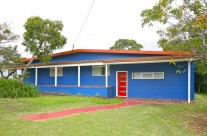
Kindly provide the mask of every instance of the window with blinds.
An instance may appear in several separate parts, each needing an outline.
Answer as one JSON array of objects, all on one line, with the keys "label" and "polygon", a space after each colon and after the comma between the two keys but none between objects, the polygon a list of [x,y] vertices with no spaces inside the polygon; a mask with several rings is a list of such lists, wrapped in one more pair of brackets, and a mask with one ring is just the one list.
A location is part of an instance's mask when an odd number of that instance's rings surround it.
[{"label": "window with blinds", "polygon": [[132,79],[164,79],[164,72],[133,72],[132,75]]}]

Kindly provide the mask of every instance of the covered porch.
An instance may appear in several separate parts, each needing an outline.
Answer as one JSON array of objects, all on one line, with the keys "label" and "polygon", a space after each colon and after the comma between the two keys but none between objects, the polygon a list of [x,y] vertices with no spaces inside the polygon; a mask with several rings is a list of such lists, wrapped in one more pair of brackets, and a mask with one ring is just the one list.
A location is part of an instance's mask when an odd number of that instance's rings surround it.
[{"label": "covered porch", "polygon": [[[119,66],[124,66],[126,72],[128,68],[128,65],[135,64],[147,64],[164,63],[172,61],[172,56],[159,56],[157,57],[143,57],[115,59],[101,60],[82,61],[66,62],[52,63],[48,65],[40,64],[33,64],[30,68],[30,70],[33,70],[33,82],[42,92],[53,93],[63,94],[80,95],[92,96],[113,97],[117,97],[117,91],[116,72],[119,71]],[[190,94],[191,86],[191,77],[190,79],[191,71],[191,60],[178,57],[173,59],[179,62],[187,61],[188,67],[188,101],[190,104],[191,92]],[[101,73],[106,73],[99,76],[93,75],[92,69],[95,66],[105,67],[101,69]],[[71,72],[68,73],[66,72],[61,76],[58,75],[62,75],[58,71],[59,67],[63,69],[62,72],[66,69]],[[52,75],[47,71],[51,71],[52,68],[54,72]],[[131,78],[132,70],[127,76]],[[128,92],[131,91],[127,83],[127,88],[129,88]],[[47,79],[44,77],[49,77]],[[134,66],[130,66],[131,68]],[[72,77],[69,75],[73,75]]]}]

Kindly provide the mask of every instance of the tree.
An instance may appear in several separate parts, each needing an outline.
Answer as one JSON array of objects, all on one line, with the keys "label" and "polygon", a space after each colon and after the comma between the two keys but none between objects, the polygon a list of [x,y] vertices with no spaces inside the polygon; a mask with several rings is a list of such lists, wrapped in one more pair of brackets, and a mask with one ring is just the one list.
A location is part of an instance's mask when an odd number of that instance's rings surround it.
[{"label": "tree", "polygon": [[[11,42],[13,42],[19,38],[19,36],[13,33],[10,28],[8,24],[4,23],[5,24],[0,24],[0,73],[1,77],[7,79],[13,74],[17,71],[17,65],[18,65],[22,64],[21,57],[17,50],[17,46],[14,47],[10,45],[7,45]],[[9,69],[11,70],[9,74],[8,75],[4,75],[3,72]]]},{"label": "tree", "polygon": [[204,0],[183,0],[179,1],[173,0],[158,0],[160,1],[150,9],[143,10],[141,14],[142,18],[143,18],[142,22],[142,26],[153,26],[157,23],[163,24],[163,29],[156,32],[160,35],[160,39],[158,42],[159,46],[163,48],[163,50],[178,51],[187,51],[192,52],[192,57],[196,56],[200,60],[196,62],[197,71],[203,74],[207,74],[207,17],[207,2]]},{"label": "tree", "polygon": [[2,47],[2,44],[9,43],[9,42],[13,42],[13,41],[18,39],[20,37],[12,32],[11,31],[11,30],[8,24],[6,23],[3,24],[0,24],[0,44]]},{"label": "tree", "polygon": [[22,73],[22,76],[20,80],[22,83],[23,81],[28,68],[32,63],[35,57],[39,58],[43,63],[47,63],[49,62],[51,58],[51,54],[52,54],[54,50],[62,48],[66,43],[66,38],[62,35],[61,34],[62,28],[63,30],[63,25],[61,21],[52,21],[48,19],[43,19],[37,16],[33,17],[31,17],[27,19],[26,23],[24,25],[25,30],[26,30],[23,35],[23,38],[24,40],[22,44],[26,47],[26,51],[29,51],[32,55],[31,59],[28,61]]},{"label": "tree", "polygon": [[[0,45],[0,71],[1,77],[7,79],[14,74],[17,70],[18,65],[22,65],[23,64],[22,61],[21,56],[18,52],[17,50],[17,46],[13,47],[11,46],[5,47],[1,47]],[[9,69],[10,69],[10,73],[8,75],[4,75],[3,72]]]},{"label": "tree", "polygon": [[139,50],[143,48],[143,46],[135,41],[135,40],[124,39],[120,39],[116,41],[113,47],[112,45],[110,48],[110,50]]}]

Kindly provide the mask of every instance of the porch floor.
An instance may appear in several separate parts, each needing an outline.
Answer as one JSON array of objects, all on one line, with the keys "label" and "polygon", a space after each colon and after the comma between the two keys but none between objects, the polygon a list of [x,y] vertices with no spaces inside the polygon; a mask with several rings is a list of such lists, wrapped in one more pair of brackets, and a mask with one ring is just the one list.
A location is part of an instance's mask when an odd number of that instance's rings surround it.
[{"label": "porch floor", "polygon": [[123,107],[136,105],[141,104],[145,103],[144,102],[132,101],[125,101],[125,102],[118,104],[109,105],[101,106],[97,106],[82,108],[76,108],[65,110],[58,111],[49,113],[38,114],[25,116],[21,116],[19,117],[25,119],[29,120],[33,120],[35,121],[46,120],[47,119],[60,117],[67,116],[80,113],[86,112],[90,112],[104,110],[114,109]]}]

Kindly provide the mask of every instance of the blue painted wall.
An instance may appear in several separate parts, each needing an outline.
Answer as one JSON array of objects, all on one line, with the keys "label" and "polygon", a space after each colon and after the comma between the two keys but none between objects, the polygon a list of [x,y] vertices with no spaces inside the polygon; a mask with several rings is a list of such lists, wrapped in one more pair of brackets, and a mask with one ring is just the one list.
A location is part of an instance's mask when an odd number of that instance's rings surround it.
[{"label": "blue painted wall", "polygon": [[28,71],[26,72],[30,73],[26,76],[25,81],[25,83],[30,84],[28,83],[35,84],[35,69],[28,69]]},{"label": "blue painted wall", "polygon": [[[161,55],[155,55],[139,54],[121,54],[105,53],[73,53],[75,54],[70,54],[66,55],[58,56],[52,58],[51,63],[62,62],[68,62],[77,61],[94,60],[111,59],[122,58],[139,57],[156,56],[163,56]],[[34,59],[33,64],[42,63],[39,60],[35,60]]]},{"label": "blue painted wall", "polygon": [[[188,75],[187,71],[181,74],[176,74],[177,67],[173,66],[168,63],[155,63],[151,64],[141,64],[121,65],[112,65],[111,68],[111,75],[109,78],[109,84],[110,86],[114,86],[116,90],[116,77],[116,73],[113,71],[127,71],[128,73],[128,97],[131,98],[155,98],[168,99],[172,99],[187,100],[188,88]],[[132,72],[164,72],[164,79],[132,79]],[[193,69],[194,65],[192,63],[192,71],[191,82],[192,80],[191,89],[191,99],[194,100],[194,74],[193,76],[194,71]],[[184,63],[177,63],[177,65],[182,65],[184,69],[182,70],[187,70],[187,62],[182,62]]]},{"label": "blue painted wall", "polygon": [[[177,67],[173,66],[168,63],[163,63],[141,64],[115,65],[110,65],[110,75],[108,78],[108,85],[114,88],[110,95],[116,96],[116,71],[128,71],[128,98],[151,98],[172,99],[187,100],[188,88],[188,79],[187,62],[177,63],[177,65],[185,66],[182,69],[186,71],[181,74],[176,74]],[[105,76],[92,76],[92,66],[81,66],[81,86],[105,86]],[[77,85],[77,67],[63,67],[63,76],[58,77],[58,85]],[[54,77],[49,77],[49,68],[39,68],[38,71],[38,85],[54,85]],[[164,79],[132,79],[132,72],[164,72]],[[192,67],[191,74],[191,99],[194,100],[194,63],[190,66]],[[34,69],[30,69],[31,75],[29,77],[27,82],[34,83]]]},{"label": "blue painted wall", "polygon": [[76,67],[63,67],[63,76],[59,76],[57,80],[57,84],[60,85],[77,85],[78,83],[78,68]]},{"label": "blue painted wall", "polygon": [[106,87],[90,87],[92,88],[88,87],[61,87],[59,86],[55,87],[51,87],[39,86],[39,89],[44,93],[62,94],[77,95],[94,96],[108,97],[109,98],[113,97],[113,91],[112,87],[104,88]]},{"label": "blue painted wall", "polygon": [[83,85],[99,86],[105,86],[105,76],[92,76],[92,66],[82,66],[81,68],[81,72],[80,76],[81,74],[81,79],[80,84]]},{"label": "blue painted wall", "polygon": [[[128,71],[128,97],[133,98],[153,98],[170,99],[174,99],[187,100],[188,83],[188,79],[187,62],[180,62],[176,64],[183,66],[184,73],[180,74],[176,74],[176,67],[167,63],[138,64],[116,65],[110,65],[110,75],[107,80],[109,81],[108,85],[112,87],[110,92],[108,92],[107,96],[116,96],[116,71]],[[74,54],[64,55],[53,58],[51,62],[79,61],[83,60],[102,59],[121,58],[143,56],[150,56],[148,55],[124,54],[97,53],[76,53]],[[92,66],[81,66],[81,86],[105,86],[105,76],[92,76]],[[76,67],[63,67],[63,76],[57,77],[57,85],[73,85],[73,86],[78,84],[77,78],[78,68]],[[38,85],[54,85],[54,81],[55,81],[54,77],[50,77],[49,68],[38,68]],[[132,72],[164,72],[166,78],[162,79],[132,79]],[[194,64],[192,61],[191,70],[191,99],[194,100]],[[30,74],[28,78],[27,78],[25,82],[30,83],[35,83],[35,69],[29,69]],[[38,64],[38,61],[34,62]]]},{"label": "blue painted wall", "polygon": [[194,70],[195,66],[194,62],[191,62],[191,99],[194,100],[194,84],[195,86],[194,82],[195,84],[194,79],[194,75],[195,77],[194,72],[195,74]]}]

